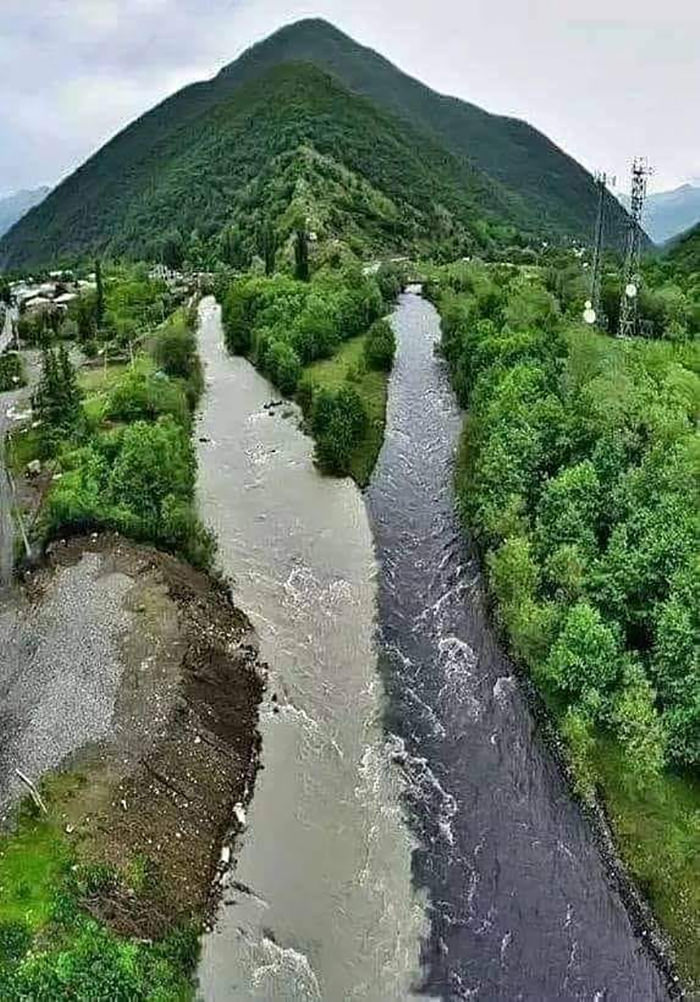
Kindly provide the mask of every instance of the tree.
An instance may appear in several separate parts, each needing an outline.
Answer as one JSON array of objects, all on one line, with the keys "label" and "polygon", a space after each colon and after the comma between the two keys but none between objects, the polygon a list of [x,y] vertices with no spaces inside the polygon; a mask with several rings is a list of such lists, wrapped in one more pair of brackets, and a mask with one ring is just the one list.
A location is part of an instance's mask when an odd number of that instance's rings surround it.
[{"label": "tree", "polygon": [[606,693],[612,688],[618,677],[620,669],[620,641],[618,633],[610,626],[604,622],[598,610],[585,602],[579,602],[569,610],[562,630],[552,648],[545,668],[546,676],[559,689],[568,695],[576,702],[580,701],[594,712],[600,711]]},{"label": "tree", "polygon": [[368,331],[363,350],[364,357],[368,368],[388,372],[392,367],[396,346],[396,341],[393,329],[387,320],[376,320]]},{"label": "tree", "polygon": [[95,295],[95,324],[98,329],[102,326],[104,319],[105,305],[103,281],[101,262],[98,258],[95,263],[96,290]]},{"label": "tree", "polygon": [[337,474],[347,474],[353,450],[364,434],[367,426],[368,418],[356,389],[346,385],[337,391],[322,389],[314,396],[311,420],[312,429],[317,441],[316,454],[319,465],[325,472]]},{"label": "tree", "polygon": [[295,265],[295,277],[301,281],[308,282],[310,275],[309,264],[308,241],[307,233],[302,226],[296,229],[294,245]]},{"label": "tree", "polygon": [[233,268],[239,270],[243,270],[248,267],[250,260],[250,256],[246,249],[240,228],[234,224],[223,230],[220,239],[219,247],[222,260]]},{"label": "tree", "polygon": [[182,266],[185,251],[183,239],[181,234],[178,229],[173,228],[166,233],[161,244],[161,261],[167,267],[176,270]]},{"label": "tree", "polygon": [[265,274],[269,276],[274,273],[277,247],[277,235],[271,220],[267,219],[263,224],[260,231],[259,240],[260,252],[265,264]]},{"label": "tree", "polygon": [[61,343],[57,349],[44,349],[41,376],[33,397],[33,409],[42,425],[42,437],[46,452],[53,451],[56,438],[65,437],[75,430],[81,415],[81,407],[82,393],[65,344]]}]

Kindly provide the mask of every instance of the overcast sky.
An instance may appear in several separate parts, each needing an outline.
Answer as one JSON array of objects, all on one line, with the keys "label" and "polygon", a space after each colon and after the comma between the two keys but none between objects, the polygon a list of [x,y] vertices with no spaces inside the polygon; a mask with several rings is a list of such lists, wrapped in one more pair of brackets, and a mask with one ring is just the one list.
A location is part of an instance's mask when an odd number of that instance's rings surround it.
[{"label": "overcast sky", "polygon": [[625,190],[629,158],[644,153],[656,169],[652,187],[661,190],[700,177],[700,4],[695,0],[459,0],[318,0],[312,3],[278,0],[2,0],[0,15],[0,192],[58,182],[124,125],[184,84],[211,76],[251,44],[288,22],[309,16],[324,16],[358,40],[380,51],[404,70],[440,91],[456,95],[492,111],[522,117],[543,131],[589,168],[617,173]]}]

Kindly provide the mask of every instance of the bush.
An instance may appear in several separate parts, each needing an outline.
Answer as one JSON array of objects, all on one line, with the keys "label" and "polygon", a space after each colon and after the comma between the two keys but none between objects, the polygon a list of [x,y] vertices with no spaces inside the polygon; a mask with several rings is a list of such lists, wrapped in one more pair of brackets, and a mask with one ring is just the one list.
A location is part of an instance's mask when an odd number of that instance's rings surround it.
[{"label": "bush", "polygon": [[377,320],[372,325],[367,333],[364,348],[364,357],[368,368],[383,371],[390,371],[393,363],[396,347],[395,335],[390,323],[386,320]]},{"label": "bush", "polygon": [[368,419],[359,395],[353,387],[346,385],[337,390],[321,389],[314,396],[311,415],[311,427],[316,440],[316,457],[320,468],[325,472],[341,475],[348,473],[350,460],[353,450],[365,433]]},{"label": "bush", "polygon": [[184,315],[181,311],[165,325],[156,335],[153,343],[152,352],[155,362],[164,373],[171,378],[181,380],[185,386],[190,409],[194,409],[200,397],[204,387],[202,367],[197,352],[196,336]]},{"label": "bush", "polygon": [[105,417],[113,421],[130,422],[141,420],[156,420],[159,416],[169,415],[184,427],[190,420],[190,409],[186,394],[181,384],[170,379],[164,374],[154,373],[147,362],[139,362],[123,373],[113,387],[109,395],[105,410]]},{"label": "bush", "polygon": [[9,391],[24,386],[26,383],[24,368],[21,357],[17,352],[9,351],[0,356],[0,392]]}]

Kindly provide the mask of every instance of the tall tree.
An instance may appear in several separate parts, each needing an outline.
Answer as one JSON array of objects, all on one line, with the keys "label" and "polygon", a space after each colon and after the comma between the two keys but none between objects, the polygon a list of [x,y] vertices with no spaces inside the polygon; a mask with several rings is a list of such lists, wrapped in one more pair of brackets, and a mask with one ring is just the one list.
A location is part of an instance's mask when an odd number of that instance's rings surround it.
[{"label": "tall tree", "polygon": [[308,237],[305,228],[299,226],[296,230],[294,247],[295,259],[295,276],[297,279],[305,282],[309,280],[309,268]]},{"label": "tall tree", "polygon": [[95,322],[98,330],[101,328],[104,318],[105,302],[101,262],[98,258],[95,263],[96,290],[95,309]]},{"label": "tall tree", "polygon": [[265,265],[265,271],[266,275],[274,274],[277,246],[277,237],[272,221],[268,219],[262,224],[260,235],[260,249]]}]

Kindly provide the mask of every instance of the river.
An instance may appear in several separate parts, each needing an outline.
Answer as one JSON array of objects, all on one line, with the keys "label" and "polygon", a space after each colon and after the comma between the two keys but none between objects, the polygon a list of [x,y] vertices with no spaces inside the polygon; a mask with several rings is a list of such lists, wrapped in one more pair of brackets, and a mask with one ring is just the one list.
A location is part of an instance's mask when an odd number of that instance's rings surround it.
[{"label": "river", "polygon": [[200,352],[206,367],[207,388],[199,426],[199,510],[218,535],[221,567],[232,579],[235,599],[254,624],[271,674],[261,714],[262,756],[246,832],[237,846],[235,880],[226,891],[215,933],[205,938],[200,974],[201,996],[207,1002],[237,1002],[243,1000],[406,1002],[419,972],[419,944],[427,928],[423,896],[413,889],[411,878],[413,840],[403,820],[401,805],[404,782],[382,728],[384,705],[374,646],[377,574],[370,529],[362,497],[350,481],[320,477],[312,464],[312,441],[299,430],[297,409],[288,406],[266,409],[275,392],[244,358],[231,358],[224,349],[218,306],[209,298],[201,304]]},{"label": "river", "polygon": [[487,623],[478,566],[469,556],[454,515],[452,466],[461,420],[444,367],[434,353],[440,325],[433,307],[411,291],[402,296],[393,318],[399,346],[390,388],[386,439],[365,503],[349,482],[320,478],[311,466],[311,445],[281,408],[266,410],[272,390],[247,362],[224,352],[218,310],[209,299],[202,305],[201,348],[209,382],[200,425],[200,497],[203,515],[219,535],[223,570],[234,578],[234,594],[257,628],[271,675],[262,718],[263,760],[235,873],[213,933],[204,939],[200,996],[210,1002],[252,999],[388,1002],[423,996],[484,1002],[656,1002],[669,996],[609,880],[589,829],[537,733],[526,700]]}]

